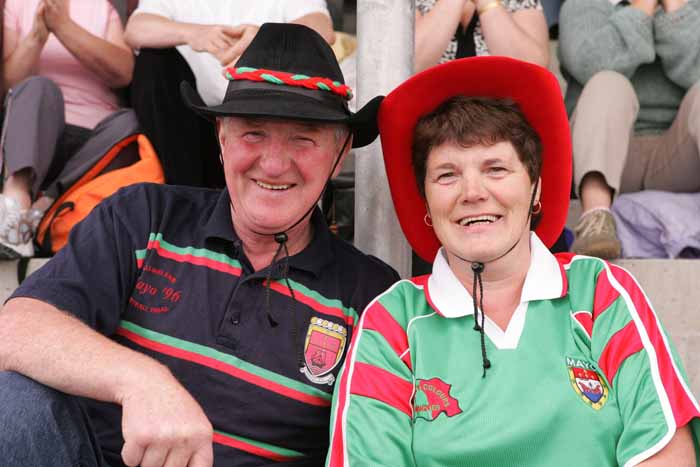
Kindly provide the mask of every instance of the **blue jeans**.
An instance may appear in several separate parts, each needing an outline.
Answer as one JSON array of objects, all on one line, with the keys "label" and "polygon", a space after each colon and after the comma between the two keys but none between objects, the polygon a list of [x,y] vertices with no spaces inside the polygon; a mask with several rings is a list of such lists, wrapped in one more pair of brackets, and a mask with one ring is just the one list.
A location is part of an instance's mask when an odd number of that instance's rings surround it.
[{"label": "blue jeans", "polygon": [[79,399],[52,389],[14,372],[0,372],[0,464],[15,467],[108,467],[104,460],[87,414]]}]

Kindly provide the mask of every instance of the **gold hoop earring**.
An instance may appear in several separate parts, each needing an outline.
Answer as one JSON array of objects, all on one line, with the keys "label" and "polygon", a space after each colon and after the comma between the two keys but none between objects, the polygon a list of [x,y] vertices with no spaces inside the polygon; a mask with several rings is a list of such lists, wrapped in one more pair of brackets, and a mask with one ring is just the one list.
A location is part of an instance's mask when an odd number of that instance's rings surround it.
[{"label": "gold hoop earring", "polygon": [[537,200],[533,206],[532,209],[532,214],[536,215],[540,213],[542,209],[542,204],[540,200]]},{"label": "gold hoop earring", "polygon": [[432,228],[433,226],[431,217],[427,212],[424,217],[424,221],[425,225]]}]

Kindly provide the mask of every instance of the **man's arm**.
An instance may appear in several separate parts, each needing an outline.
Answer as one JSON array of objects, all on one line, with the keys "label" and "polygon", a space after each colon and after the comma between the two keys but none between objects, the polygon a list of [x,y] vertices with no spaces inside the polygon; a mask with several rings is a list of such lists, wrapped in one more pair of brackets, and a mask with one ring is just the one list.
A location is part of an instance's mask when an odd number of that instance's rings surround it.
[{"label": "man's arm", "polygon": [[133,54],[124,41],[122,27],[120,21],[109,21],[106,40],[96,36],[89,32],[70,18],[67,0],[45,0],[44,18],[48,28],[66,48],[80,63],[99,77],[111,88],[119,88],[127,86],[131,81],[134,63]]},{"label": "man's arm", "polygon": [[49,35],[49,31],[44,19],[44,5],[42,1],[37,8],[35,14],[32,28],[26,36],[20,39],[20,32],[5,25],[3,36],[4,82],[6,88],[10,88],[30,76],[34,71],[40,55],[45,45]]},{"label": "man's arm", "polygon": [[147,356],[124,347],[97,333],[77,319],[44,302],[27,298],[16,298],[9,301],[0,313],[0,371],[15,371],[66,393],[119,404],[123,407],[122,427],[125,443],[122,453],[125,463],[131,467],[145,460],[158,459],[172,458],[178,466],[204,467],[212,465],[212,427],[200,406],[177,381],[166,367]]}]

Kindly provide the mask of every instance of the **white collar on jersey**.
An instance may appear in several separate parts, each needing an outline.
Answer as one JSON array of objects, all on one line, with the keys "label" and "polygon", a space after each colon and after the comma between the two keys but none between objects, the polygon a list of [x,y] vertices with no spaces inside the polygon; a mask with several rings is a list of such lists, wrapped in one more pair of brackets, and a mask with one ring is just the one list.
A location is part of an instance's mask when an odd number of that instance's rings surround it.
[{"label": "white collar on jersey", "polygon": [[[501,329],[486,316],[484,330],[495,345],[501,349],[516,348],[525,323],[528,302],[538,300],[554,299],[563,296],[565,292],[564,275],[558,262],[533,231],[530,236],[531,260],[521,295],[520,303],[513,315],[505,332]],[[431,304],[439,314],[447,318],[456,318],[474,314],[472,297],[457,278],[448,263],[443,248],[438,251],[434,262],[432,273],[428,280],[425,292]]]}]

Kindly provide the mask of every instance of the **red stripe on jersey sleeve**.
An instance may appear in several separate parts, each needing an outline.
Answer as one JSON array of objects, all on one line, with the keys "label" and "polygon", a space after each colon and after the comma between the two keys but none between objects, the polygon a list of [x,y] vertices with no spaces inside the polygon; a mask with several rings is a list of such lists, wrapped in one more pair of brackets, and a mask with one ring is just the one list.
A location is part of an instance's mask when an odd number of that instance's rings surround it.
[{"label": "red stripe on jersey sleeve", "polygon": [[[364,313],[365,317],[363,321],[363,329],[368,329],[373,330],[381,334],[397,355],[401,357],[408,348],[408,341],[406,333],[403,328],[379,301],[375,301]],[[410,359],[408,361],[404,360],[410,370],[411,364]]]},{"label": "red stripe on jersey sleeve", "polygon": [[592,335],[593,321],[590,313],[586,311],[581,311],[574,313],[574,317],[584,329],[588,335],[589,339],[593,336]]},{"label": "red stripe on jersey sleeve", "polygon": [[366,363],[356,362],[353,368],[353,376],[350,389],[350,394],[371,398],[382,402],[404,413],[410,417],[412,416],[411,405],[411,398],[413,391],[413,384],[393,374],[388,371]]},{"label": "red stripe on jersey sleeve", "polygon": [[[680,375],[676,371],[670,350],[666,344],[657,319],[644,294],[635,281],[626,271],[619,267],[611,265],[610,269],[614,277],[628,293],[630,297],[656,354],[662,385],[668,397],[677,426],[683,426],[695,417],[700,417],[700,413],[696,407],[692,395],[686,389]],[[630,310],[633,314],[635,310]]]},{"label": "red stripe on jersey sleeve", "polygon": [[608,277],[607,270],[604,269],[598,276],[594,295],[593,314],[593,320],[595,321],[603,312],[607,310],[620,295],[620,294],[611,284]]},{"label": "red stripe on jersey sleeve", "polygon": [[598,364],[605,375],[609,383],[613,385],[613,380],[619,368],[624,360],[631,355],[643,349],[643,345],[634,321],[631,321],[611,337],[600,356]]}]

